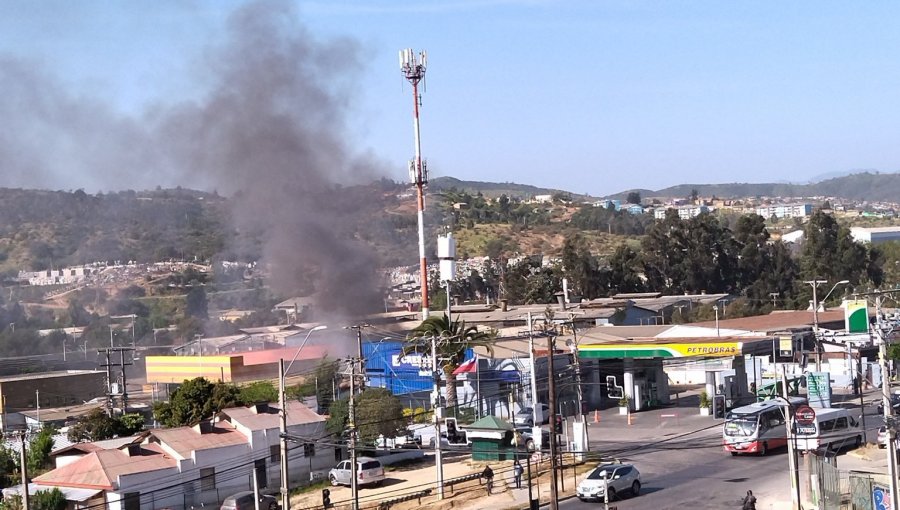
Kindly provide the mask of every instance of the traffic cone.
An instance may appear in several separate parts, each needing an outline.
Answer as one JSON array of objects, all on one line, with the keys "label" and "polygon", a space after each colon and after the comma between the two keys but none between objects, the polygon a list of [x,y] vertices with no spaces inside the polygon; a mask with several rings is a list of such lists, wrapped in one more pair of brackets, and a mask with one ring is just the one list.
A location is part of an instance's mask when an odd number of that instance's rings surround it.
[{"label": "traffic cone", "polygon": [[595,424],[600,423],[600,419],[599,410],[595,410],[594,417],[594,422]]}]

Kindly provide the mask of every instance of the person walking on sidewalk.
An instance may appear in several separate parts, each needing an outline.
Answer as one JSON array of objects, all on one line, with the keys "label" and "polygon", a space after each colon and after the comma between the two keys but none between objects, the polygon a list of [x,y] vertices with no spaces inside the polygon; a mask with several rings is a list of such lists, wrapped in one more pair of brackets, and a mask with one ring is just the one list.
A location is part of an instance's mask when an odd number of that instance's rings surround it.
[{"label": "person walking on sidewalk", "polygon": [[515,483],[517,489],[521,489],[521,481],[524,470],[518,460],[514,461],[513,471]]},{"label": "person walking on sidewalk", "polygon": [[486,482],[487,494],[491,495],[492,490],[494,473],[490,466],[486,466],[481,475],[481,477],[485,479]]},{"label": "person walking on sidewalk", "polygon": [[752,492],[752,490],[748,490],[746,495],[743,499],[742,504],[742,510],[756,510],[756,499]]}]

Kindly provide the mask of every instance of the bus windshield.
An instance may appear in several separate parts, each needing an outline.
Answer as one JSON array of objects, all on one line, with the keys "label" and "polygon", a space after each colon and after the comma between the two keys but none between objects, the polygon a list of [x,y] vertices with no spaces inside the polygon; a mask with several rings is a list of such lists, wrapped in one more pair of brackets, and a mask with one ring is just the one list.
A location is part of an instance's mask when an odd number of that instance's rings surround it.
[{"label": "bus windshield", "polygon": [[750,436],[755,433],[757,426],[757,416],[741,417],[733,416],[727,420],[724,427],[724,432],[726,436]]}]

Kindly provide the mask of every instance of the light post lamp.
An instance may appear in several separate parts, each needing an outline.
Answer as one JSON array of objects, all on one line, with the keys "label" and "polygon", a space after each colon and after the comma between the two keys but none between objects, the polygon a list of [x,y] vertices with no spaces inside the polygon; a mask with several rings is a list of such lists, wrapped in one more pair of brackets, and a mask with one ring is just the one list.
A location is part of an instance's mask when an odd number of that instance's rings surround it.
[{"label": "light post lamp", "polygon": [[287,428],[287,413],[285,399],[285,377],[291,366],[305,346],[312,332],[327,329],[326,325],[320,325],[310,329],[285,370],[284,358],[279,359],[279,384],[280,448],[281,488],[281,493],[282,501],[281,508],[286,509],[290,508],[289,498],[288,467]]},{"label": "light post lamp", "polygon": [[[803,282],[805,283],[811,285],[813,293],[813,328],[816,350],[816,371],[821,373],[821,361],[822,353],[821,342],[819,337],[818,322],[818,309],[819,303],[817,297],[817,289],[818,285],[827,283],[827,280],[811,280]],[[844,279],[836,283],[826,295],[821,302],[825,303],[833,291],[840,285],[849,283],[849,280]]]},{"label": "light post lamp", "polygon": [[715,324],[717,336],[718,337],[720,336],[719,319],[719,308],[718,303],[717,303],[713,305],[713,306],[715,314]]}]

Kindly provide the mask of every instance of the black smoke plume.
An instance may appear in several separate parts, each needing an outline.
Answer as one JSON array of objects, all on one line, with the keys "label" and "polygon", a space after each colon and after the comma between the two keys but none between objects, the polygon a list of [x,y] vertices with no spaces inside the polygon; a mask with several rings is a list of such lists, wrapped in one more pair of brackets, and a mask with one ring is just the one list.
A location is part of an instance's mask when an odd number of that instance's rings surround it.
[{"label": "black smoke plume", "polygon": [[0,170],[6,186],[136,189],[175,184],[223,192],[232,197],[234,228],[262,239],[263,262],[271,269],[273,289],[284,295],[316,293],[318,308],[351,315],[380,307],[373,254],[354,237],[354,203],[341,189],[353,183],[368,182],[381,173],[376,163],[356,154],[345,141],[354,81],[362,70],[362,49],[350,39],[316,41],[300,23],[296,12],[285,2],[255,2],[239,8],[230,16],[226,43],[208,49],[196,62],[196,76],[202,77],[205,93],[198,100],[155,103],[138,117],[116,113],[99,98],[74,97],[35,66],[13,58],[0,58],[0,117]]}]

